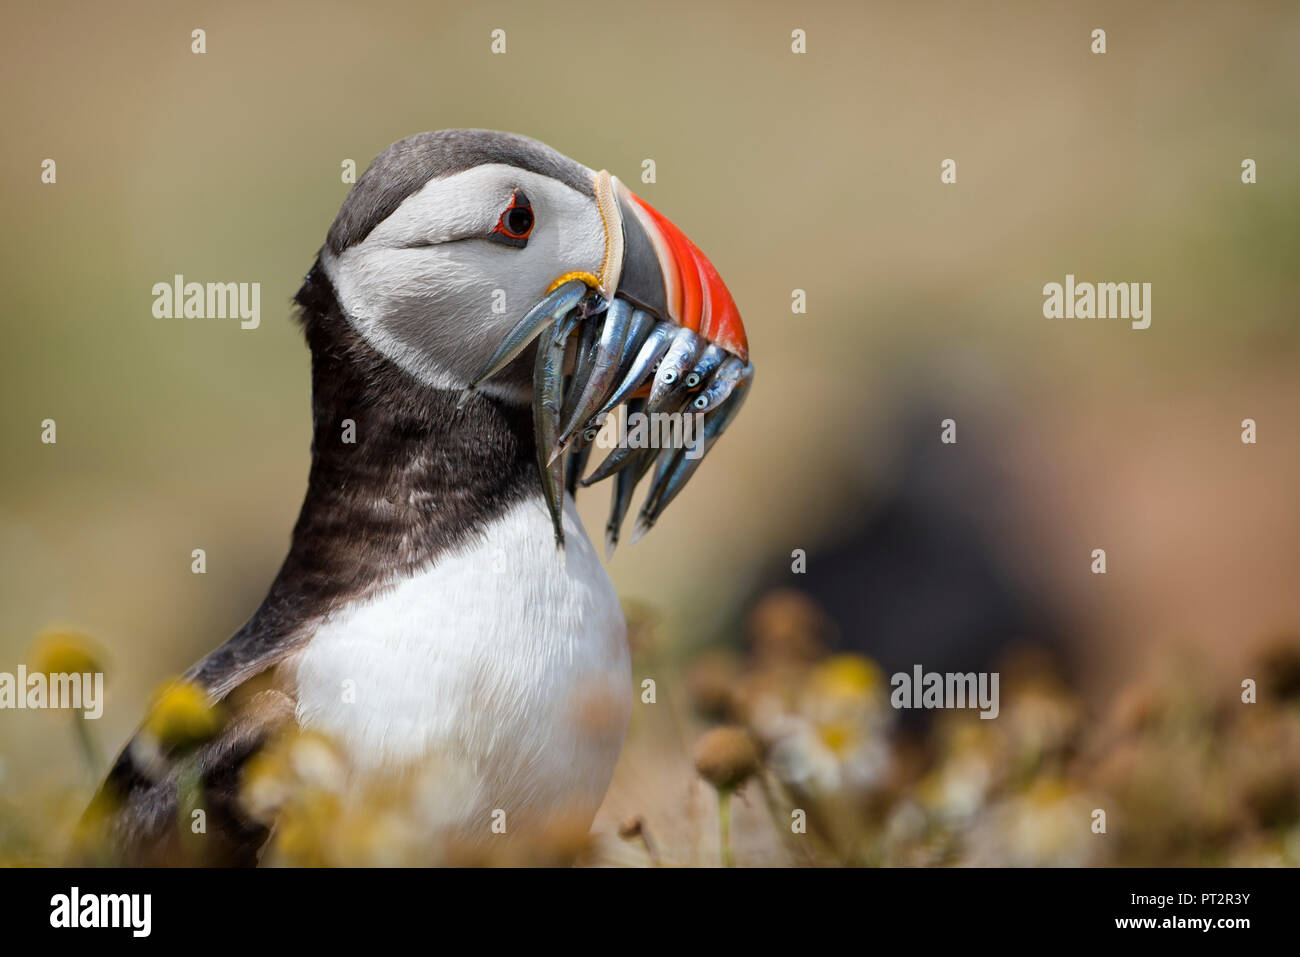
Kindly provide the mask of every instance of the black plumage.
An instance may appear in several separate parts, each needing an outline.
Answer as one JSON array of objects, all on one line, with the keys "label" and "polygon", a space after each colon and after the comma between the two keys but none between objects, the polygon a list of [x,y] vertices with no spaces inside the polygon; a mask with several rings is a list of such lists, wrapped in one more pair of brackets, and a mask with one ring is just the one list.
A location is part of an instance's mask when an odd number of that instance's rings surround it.
[{"label": "black plumage", "polygon": [[[286,559],[261,606],[236,634],[186,673],[219,701],[246,681],[276,666],[308,640],[313,624],[330,611],[369,594],[471,538],[537,488],[530,409],[476,394],[458,409],[461,393],[426,386],[371,347],[346,321],[328,279],[318,265],[311,270],[297,296],[299,315],[312,355],[313,441],[308,487]],[[130,744],[117,759],[91,808],[112,810],[102,821],[87,815],[79,855],[89,861],[137,864],[177,863],[177,780],[173,761],[153,771]],[[252,706],[240,706],[221,734],[198,751],[210,837],[203,842],[204,863],[253,864],[267,830],[244,813],[238,802],[238,779],[245,761],[292,715],[293,701],[280,689],[275,700],[256,695]],[[355,444],[343,442],[344,419],[355,422]],[[520,365],[531,366],[531,355],[523,356]]]}]

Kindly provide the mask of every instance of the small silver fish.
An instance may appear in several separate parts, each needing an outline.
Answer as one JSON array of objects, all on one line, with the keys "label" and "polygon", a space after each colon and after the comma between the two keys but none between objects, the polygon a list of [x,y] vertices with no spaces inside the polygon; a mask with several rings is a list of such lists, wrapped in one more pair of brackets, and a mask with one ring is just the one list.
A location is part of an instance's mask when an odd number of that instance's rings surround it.
[{"label": "small silver fish", "polygon": [[575,307],[590,290],[581,280],[571,280],[558,287],[532,307],[498,346],[482,371],[471,380],[467,391],[472,391],[480,383],[498,372],[521,353],[546,325]]},{"label": "small silver fish", "polygon": [[578,316],[571,312],[555,323],[548,338],[539,344],[534,370],[534,386],[533,419],[537,458],[541,474],[544,497],[553,523],[557,548],[563,548],[564,538],[562,520],[564,485],[564,459],[550,463],[550,455],[558,438],[565,375],[563,371],[564,359],[569,337],[578,321]]},{"label": "small silver fish", "polygon": [[700,413],[707,413],[721,404],[747,375],[752,377],[752,367],[733,356],[729,356],[719,367],[706,387],[691,401],[691,410]]},{"label": "small silver fish", "polygon": [[751,368],[742,388],[735,389],[721,405],[706,415],[703,431],[703,453],[695,458],[688,457],[682,449],[673,458],[664,481],[659,483],[659,474],[639,514],[630,542],[634,543],[650,530],[667,507],[685,486],[706,456],[735,418],[751,390],[753,375]]},{"label": "small silver fish", "polygon": [[582,387],[582,393],[560,434],[559,444],[551,457],[564,453],[574,433],[583,429],[603,403],[613,386],[614,377],[622,361],[624,349],[634,312],[632,305],[625,300],[615,299],[609,305],[596,348],[596,354],[588,376]]},{"label": "small silver fish", "polygon": [[600,413],[608,412],[623,401],[633,392],[645,384],[670,346],[678,328],[671,323],[654,321],[652,317],[638,311],[638,315],[645,315],[654,323],[647,337],[627,369],[620,383],[600,410]]},{"label": "small silver fish", "polygon": [[692,331],[684,327],[679,327],[675,333],[669,348],[660,363],[651,388],[650,408],[658,411],[657,406],[661,404],[668,394],[677,388],[683,376],[693,367],[699,356],[705,349],[706,343]]},{"label": "small silver fish", "polygon": [[690,372],[684,378],[683,385],[686,389],[693,390],[701,386],[718,367],[728,355],[726,351],[714,344],[710,344]]}]

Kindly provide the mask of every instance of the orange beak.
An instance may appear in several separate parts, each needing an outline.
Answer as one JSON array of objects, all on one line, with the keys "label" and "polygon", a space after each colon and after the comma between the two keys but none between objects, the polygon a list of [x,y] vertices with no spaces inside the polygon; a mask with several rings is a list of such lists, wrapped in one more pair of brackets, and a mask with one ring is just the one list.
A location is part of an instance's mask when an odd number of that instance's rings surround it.
[{"label": "orange beak", "polygon": [[615,179],[614,190],[621,211],[624,253],[617,293],[637,305],[690,330],[742,360],[748,362],[748,343],[742,320],[733,298],[714,266],[699,248],[673,223]]}]

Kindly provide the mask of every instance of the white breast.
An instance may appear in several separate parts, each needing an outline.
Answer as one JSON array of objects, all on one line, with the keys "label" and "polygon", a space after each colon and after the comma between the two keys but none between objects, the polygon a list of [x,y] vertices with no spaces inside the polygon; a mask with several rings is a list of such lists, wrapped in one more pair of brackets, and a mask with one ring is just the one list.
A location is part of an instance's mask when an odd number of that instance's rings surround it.
[{"label": "white breast", "polygon": [[334,738],[360,772],[382,772],[417,765],[426,770],[437,806],[429,811],[442,825],[485,834],[494,810],[506,810],[508,823],[557,814],[593,816],[605,792],[625,734],[632,698],[630,663],[623,618],[614,589],[568,498],[565,507],[566,553],[557,555],[550,520],[539,497],[521,502],[490,527],[484,537],[439,557],[431,567],[329,617],[292,663],[300,723]]}]

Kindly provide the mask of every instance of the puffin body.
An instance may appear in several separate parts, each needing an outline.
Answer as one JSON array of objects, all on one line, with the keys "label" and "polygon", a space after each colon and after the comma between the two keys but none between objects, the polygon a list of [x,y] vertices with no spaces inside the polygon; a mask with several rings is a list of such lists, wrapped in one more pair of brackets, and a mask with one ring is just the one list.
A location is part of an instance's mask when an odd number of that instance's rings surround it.
[{"label": "puffin body", "polygon": [[[556,820],[588,826],[609,784],[629,719],[634,692],[624,623],[615,591],[564,489],[564,461],[590,450],[590,428],[622,392],[679,413],[698,401],[707,446],[734,417],[752,369],[735,305],[707,259],[668,222],[619,183],[523,136],[460,129],[418,135],[384,150],[353,187],[296,299],[312,361],[313,442],[308,486],[288,555],[265,600],[239,632],[185,675],[230,713],[218,736],[186,754],[141,732],[122,751],[93,805],[89,857],[120,863],[177,863],[182,784],[197,773],[207,826],[203,863],[253,864],[274,825],[249,813],[242,787],[248,762],[286,729],[319,733],[343,754],[357,794],[383,780],[419,780],[421,828],[427,836],[475,844],[500,835],[538,831]],[[639,523],[647,529],[699,463],[680,449],[630,460],[654,481]],[[632,482],[619,484],[607,540],[615,543]]]},{"label": "puffin body", "polygon": [[[504,810],[508,821],[580,818],[589,823],[603,797],[620,750],[632,703],[630,662],[622,613],[612,585],[568,498],[565,511],[566,561],[519,562],[517,557],[553,551],[552,524],[539,495],[514,504],[471,539],[409,577],[400,578],[371,597],[348,604],[319,624],[308,643],[286,664],[301,726],[322,732],[345,748],[352,767],[362,774],[402,767],[437,769],[436,807],[428,809],[459,841],[472,843],[490,833],[483,825],[495,810]],[[383,692],[346,701],[339,692],[348,682]]]}]

